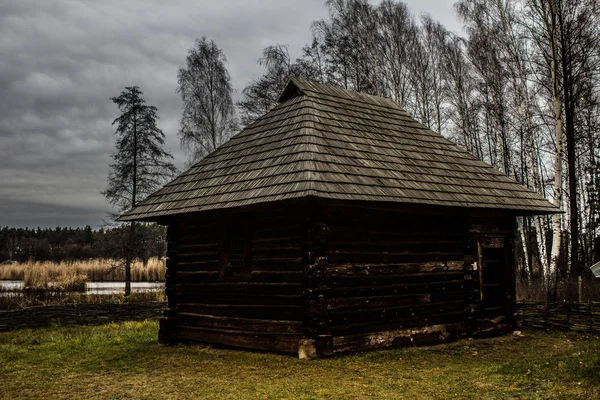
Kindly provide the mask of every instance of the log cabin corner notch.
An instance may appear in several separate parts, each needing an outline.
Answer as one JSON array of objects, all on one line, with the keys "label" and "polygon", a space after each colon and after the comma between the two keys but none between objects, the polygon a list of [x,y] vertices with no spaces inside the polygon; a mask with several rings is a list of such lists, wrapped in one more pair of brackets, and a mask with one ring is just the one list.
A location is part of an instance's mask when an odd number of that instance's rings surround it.
[{"label": "log cabin corner notch", "polygon": [[516,216],[553,213],[559,210],[538,194],[533,193],[413,119],[393,101],[322,84],[291,78],[278,105],[214,152],[121,216],[121,220],[155,221],[168,226],[167,281],[168,308],[160,322],[159,340],[163,343],[194,341],[298,354],[304,357],[324,356],[342,352],[441,342],[459,337],[499,333],[513,328],[515,307],[514,240]]}]

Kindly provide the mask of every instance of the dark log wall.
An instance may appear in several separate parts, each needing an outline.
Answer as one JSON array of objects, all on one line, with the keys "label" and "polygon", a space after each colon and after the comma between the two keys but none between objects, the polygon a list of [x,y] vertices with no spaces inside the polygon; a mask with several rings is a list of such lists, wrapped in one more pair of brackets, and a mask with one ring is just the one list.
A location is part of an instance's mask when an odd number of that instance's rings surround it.
[{"label": "dark log wall", "polygon": [[[513,327],[514,299],[514,219],[507,214],[484,211],[478,212],[447,208],[403,207],[377,208],[313,199],[305,203],[247,212],[243,218],[227,213],[204,214],[201,218],[169,224],[167,284],[169,308],[161,322],[160,339],[165,343],[189,340],[283,352],[311,351],[319,355],[404,345],[438,343],[462,336],[497,332]],[[224,231],[233,217],[251,225],[251,263],[246,275],[233,277],[223,273]]]},{"label": "dark log wall", "polygon": [[470,234],[474,241],[479,243],[478,250],[482,265],[481,273],[479,277],[481,292],[477,315],[477,328],[475,334],[485,334],[491,332],[507,331],[512,329],[515,323],[514,316],[516,310],[514,238],[516,227],[516,219],[508,214],[499,212],[472,212],[470,216]]},{"label": "dark log wall", "polygon": [[465,322],[465,279],[464,264],[467,226],[464,213],[439,213],[399,210],[370,210],[363,208],[338,207],[328,207],[324,215],[324,220],[329,229],[327,240],[326,296],[330,331],[333,336],[333,352],[415,343],[437,342],[463,333]]},{"label": "dark log wall", "polygon": [[198,219],[169,226],[169,233],[173,232],[173,238],[169,237],[169,267],[167,284],[171,309],[167,314],[171,320],[168,324],[163,320],[165,342],[190,340],[284,352],[296,352],[302,335],[302,321],[304,313],[303,285],[304,279],[304,264],[302,258],[302,235],[304,227],[302,213],[273,209],[266,212],[253,212],[250,219],[243,219],[250,225],[251,255],[251,265],[246,276],[232,277],[223,274],[221,259],[223,248],[224,227],[235,216],[222,213],[205,216]]},{"label": "dark log wall", "polygon": [[[332,335],[330,353],[402,345],[433,343],[453,339],[462,335],[494,333],[512,328],[514,308],[514,257],[512,246],[514,235],[514,219],[509,214],[486,211],[476,212],[466,210],[414,207],[378,209],[337,204],[324,205],[321,217],[327,229],[322,262],[324,266],[323,303],[327,314],[320,319],[327,322],[326,330]],[[478,247],[482,249],[483,270],[477,266]]]}]

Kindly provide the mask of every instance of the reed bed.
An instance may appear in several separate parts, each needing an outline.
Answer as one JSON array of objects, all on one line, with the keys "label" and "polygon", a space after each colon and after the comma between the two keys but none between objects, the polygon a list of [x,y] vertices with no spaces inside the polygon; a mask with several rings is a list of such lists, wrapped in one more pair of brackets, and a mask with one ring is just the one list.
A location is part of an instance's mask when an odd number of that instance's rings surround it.
[{"label": "reed bed", "polygon": [[[56,263],[47,261],[43,262],[10,263],[0,264],[0,280],[24,280],[24,287],[41,288],[47,288],[58,285],[66,290],[75,290],[82,285],[85,289],[85,281],[106,282],[125,281],[125,269],[123,260],[99,259],[91,259],[83,261],[73,261]],[[165,259],[150,258],[145,266],[140,260],[132,263],[131,273],[133,282],[154,282],[165,281]]]}]

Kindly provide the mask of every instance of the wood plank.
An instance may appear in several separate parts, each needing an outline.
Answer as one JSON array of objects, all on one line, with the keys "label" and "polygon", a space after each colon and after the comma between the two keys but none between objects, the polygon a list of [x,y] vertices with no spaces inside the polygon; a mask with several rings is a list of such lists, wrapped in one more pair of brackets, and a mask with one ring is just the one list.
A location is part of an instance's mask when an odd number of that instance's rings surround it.
[{"label": "wood plank", "polygon": [[293,333],[302,334],[302,322],[298,321],[275,320],[220,316],[182,312],[180,311],[177,315],[178,324],[188,326],[217,329],[252,331],[267,333]]},{"label": "wood plank", "polygon": [[426,316],[405,318],[391,321],[369,321],[361,323],[350,324],[335,326],[331,326],[331,334],[336,335],[349,335],[390,330],[417,328],[440,324],[451,324],[456,323],[465,324],[465,311],[456,311],[451,313],[435,314],[431,314]]},{"label": "wood plank", "polygon": [[433,303],[409,305],[371,309],[337,310],[329,312],[330,325],[345,325],[363,323],[371,323],[377,321],[395,321],[400,319],[426,317],[429,315],[438,315],[449,314],[457,312],[464,312],[465,304],[462,299],[437,303]]},{"label": "wood plank", "polygon": [[251,304],[247,305],[213,304],[205,304],[177,303],[177,313],[183,312],[188,313],[219,316],[226,317],[234,317],[256,319],[286,320],[301,321],[303,317],[303,306],[283,305],[259,305]]},{"label": "wood plank", "polygon": [[281,259],[300,258],[302,257],[301,250],[301,246],[286,246],[266,248],[258,248],[252,245],[252,257],[256,259]]},{"label": "wood plank", "polygon": [[382,285],[372,286],[345,287],[329,288],[326,291],[329,298],[338,297],[350,297],[373,296],[428,293],[433,293],[445,291],[457,292],[465,288],[465,280],[453,280],[455,281],[434,282],[411,284]]},{"label": "wood plank", "polygon": [[219,264],[220,264],[218,259],[213,260],[201,261],[190,261],[184,262],[178,260],[177,267],[179,271],[219,271]]},{"label": "wood plank", "polygon": [[303,285],[298,283],[267,283],[245,282],[232,282],[224,281],[216,283],[189,283],[181,282],[178,288],[178,293],[187,294],[195,294],[199,293],[215,295],[231,295],[236,294],[261,295],[270,295],[274,294],[281,295],[287,295],[302,294],[303,290]]},{"label": "wood plank", "polygon": [[441,261],[463,261],[463,254],[459,251],[448,253],[436,252],[414,253],[399,253],[397,252],[384,254],[382,253],[366,253],[346,251],[348,252],[334,251],[327,251],[326,255],[332,264],[360,264],[367,263],[392,264]]},{"label": "wood plank", "polygon": [[290,266],[294,266],[302,263],[302,257],[264,257],[254,256],[252,259],[252,263],[258,267],[255,268],[259,269],[264,266],[266,267],[275,266],[279,266],[284,269]]},{"label": "wood plank", "polygon": [[366,286],[387,285],[400,284],[398,285],[415,284],[419,283],[424,284],[431,282],[435,283],[451,281],[462,280],[464,276],[463,271],[443,271],[439,272],[431,272],[390,275],[358,275],[326,276],[326,282],[329,288],[343,287]]},{"label": "wood plank", "polygon": [[390,264],[328,264],[327,271],[327,276],[338,276],[349,275],[353,276],[368,275],[382,275],[405,274],[425,272],[450,271],[463,271],[464,261],[433,261],[435,262],[412,263]]},{"label": "wood plank", "polygon": [[334,353],[352,352],[394,347],[401,347],[417,345],[424,345],[435,344],[455,340],[465,335],[464,324],[457,323],[455,324],[445,324],[429,326],[420,328],[402,329],[383,331],[373,333],[339,336],[334,336],[333,341],[333,347]]},{"label": "wood plank", "polygon": [[219,261],[220,257],[218,251],[213,253],[178,253],[177,257],[179,262],[184,264],[189,263],[208,262],[212,262]]},{"label": "wood plank", "polygon": [[459,299],[464,298],[464,291],[461,290],[453,292],[427,293],[422,293],[402,295],[375,296],[353,297],[338,297],[328,299],[328,310],[362,309],[388,307],[403,305],[412,305],[434,303]]},{"label": "wood plank", "polygon": [[183,303],[200,304],[210,304],[249,305],[263,305],[294,306],[303,306],[304,302],[304,298],[302,294],[292,295],[282,295],[272,294],[268,295],[246,294],[237,294],[223,293],[217,296],[211,294],[197,293],[191,293],[181,294],[180,290],[179,301]]},{"label": "wood plank", "polygon": [[261,273],[278,272],[303,272],[305,267],[303,263],[298,263],[298,262],[279,264],[272,262],[267,262],[257,263],[253,262],[251,268],[253,272]]},{"label": "wood plank", "polygon": [[264,333],[209,329],[184,326],[177,326],[177,336],[180,340],[246,348],[259,350],[272,351],[286,353],[298,353],[298,344],[302,337],[300,334],[286,334]]},{"label": "wood plank", "polygon": [[251,282],[278,283],[302,283],[305,279],[303,271],[252,271],[250,278]]},{"label": "wood plank", "polygon": [[205,242],[197,241],[199,242],[194,242],[190,244],[179,243],[178,250],[185,253],[203,252],[207,252],[209,253],[213,252],[218,252],[218,242]]},{"label": "wood plank", "polygon": [[[379,253],[394,254],[418,254],[434,252],[441,253],[453,253],[462,250],[463,244],[462,238],[456,238],[452,240],[437,239],[429,237],[425,237],[418,241],[413,238],[408,240],[383,241],[383,240],[372,241],[356,240],[355,242],[351,241],[338,241],[330,237],[328,240],[328,246],[330,251],[346,253],[364,253],[375,254]],[[357,232],[357,238],[365,238],[361,234]]]}]

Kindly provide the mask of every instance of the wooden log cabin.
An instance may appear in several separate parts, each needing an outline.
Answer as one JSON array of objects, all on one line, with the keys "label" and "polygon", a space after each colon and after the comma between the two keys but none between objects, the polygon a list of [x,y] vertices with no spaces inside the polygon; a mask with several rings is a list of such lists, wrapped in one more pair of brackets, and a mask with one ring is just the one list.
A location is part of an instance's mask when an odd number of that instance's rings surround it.
[{"label": "wooden log cabin", "polygon": [[293,78],[281,95],[278,105],[208,156],[122,216],[121,221],[154,221],[168,226],[167,281],[168,308],[160,322],[159,339],[161,343],[200,342],[288,353],[309,357],[395,346],[438,343],[462,337],[507,332],[515,323],[515,273],[514,242],[517,215],[550,214],[558,210],[540,195],[533,193],[412,118],[392,100]]}]

